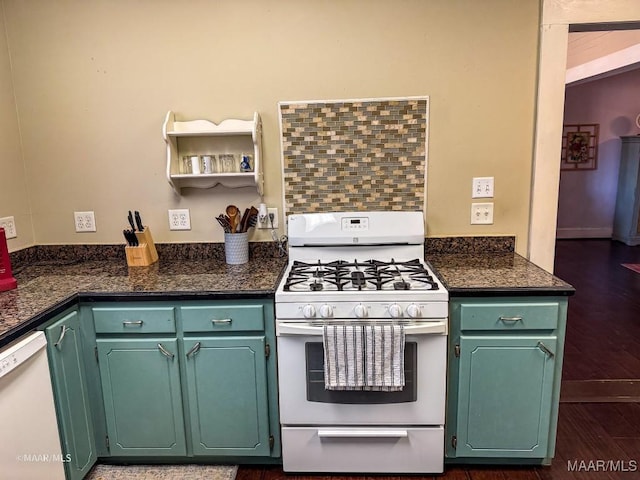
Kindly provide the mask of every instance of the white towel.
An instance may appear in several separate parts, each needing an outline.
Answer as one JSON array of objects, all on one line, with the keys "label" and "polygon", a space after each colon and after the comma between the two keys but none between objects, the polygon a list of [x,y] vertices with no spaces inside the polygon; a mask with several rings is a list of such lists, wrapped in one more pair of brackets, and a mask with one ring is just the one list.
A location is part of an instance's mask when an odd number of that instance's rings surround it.
[{"label": "white towel", "polygon": [[323,335],[324,357],[325,390],[358,390],[401,391],[405,385],[404,366],[405,333],[403,325],[345,325],[325,325]]}]

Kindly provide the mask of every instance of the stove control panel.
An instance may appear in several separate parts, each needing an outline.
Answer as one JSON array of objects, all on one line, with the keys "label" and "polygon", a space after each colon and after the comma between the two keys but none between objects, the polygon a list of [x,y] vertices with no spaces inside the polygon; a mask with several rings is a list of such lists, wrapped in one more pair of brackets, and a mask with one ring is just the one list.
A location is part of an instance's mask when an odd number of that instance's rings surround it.
[{"label": "stove control panel", "polygon": [[276,303],[276,316],[278,320],[293,319],[354,319],[415,319],[448,318],[448,302],[444,301],[440,302],[356,302],[326,302],[304,303],[286,303],[282,302]]},{"label": "stove control panel", "polygon": [[368,217],[347,217],[341,219],[341,227],[343,231],[351,231],[360,232],[365,231],[369,229],[369,221]]}]

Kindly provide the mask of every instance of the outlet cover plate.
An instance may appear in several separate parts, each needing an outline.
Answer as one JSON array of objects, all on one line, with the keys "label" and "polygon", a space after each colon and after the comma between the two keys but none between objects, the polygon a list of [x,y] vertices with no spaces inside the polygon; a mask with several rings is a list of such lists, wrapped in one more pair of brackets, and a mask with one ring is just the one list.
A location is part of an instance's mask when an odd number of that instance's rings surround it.
[{"label": "outlet cover plate", "polygon": [[0,228],[4,228],[5,232],[6,239],[17,238],[17,232],[15,224],[15,220],[13,216],[6,217],[0,218]]},{"label": "outlet cover plate", "polygon": [[168,209],[169,225],[169,230],[191,230],[191,226],[189,209]]},{"label": "outlet cover plate", "polygon": [[96,232],[96,228],[95,215],[93,211],[85,211],[81,212],[74,212],[75,227],[75,231],[80,233],[89,232]]},{"label": "outlet cover plate", "polygon": [[[278,228],[278,209],[275,207],[267,207],[267,215],[273,214],[274,218],[273,223],[273,227],[274,229]],[[271,229],[272,227],[271,223],[268,216],[264,222],[260,222],[259,217],[256,226],[259,229]]]},{"label": "outlet cover plate", "polygon": [[489,202],[487,203],[471,203],[471,224],[493,224],[494,203]]}]

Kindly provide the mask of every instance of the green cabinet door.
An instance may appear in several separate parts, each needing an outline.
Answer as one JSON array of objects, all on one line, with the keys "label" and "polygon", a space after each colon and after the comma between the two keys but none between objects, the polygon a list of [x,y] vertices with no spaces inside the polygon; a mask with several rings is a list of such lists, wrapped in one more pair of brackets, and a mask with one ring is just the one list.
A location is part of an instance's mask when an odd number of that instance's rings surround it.
[{"label": "green cabinet door", "polygon": [[67,314],[45,329],[56,407],[63,452],[69,460],[65,465],[67,480],[82,479],[95,463],[97,458],[94,432],[83,360],[82,336],[80,332],[80,318],[77,310]]},{"label": "green cabinet door", "polygon": [[557,340],[555,336],[508,336],[502,335],[480,336],[460,335],[460,347],[458,393],[458,414],[456,455],[460,457],[527,458],[545,457],[548,448],[551,414],[555,356]]},{"label": "green cabinet door", "polygon": [[261,336],[244,336],[240,337],[205,337],[184,339],[185,365],[193,450],[194,455],[265,456],[270,455],[266,359],[265,354],[265,338]]},{"label": "green cabinet door", "polygon": [[185,455],[186,451],[177,343],[176,338],[150,338],[107,339],[99,338],[97,341],[99,360],[111,456],[162,456]]}]

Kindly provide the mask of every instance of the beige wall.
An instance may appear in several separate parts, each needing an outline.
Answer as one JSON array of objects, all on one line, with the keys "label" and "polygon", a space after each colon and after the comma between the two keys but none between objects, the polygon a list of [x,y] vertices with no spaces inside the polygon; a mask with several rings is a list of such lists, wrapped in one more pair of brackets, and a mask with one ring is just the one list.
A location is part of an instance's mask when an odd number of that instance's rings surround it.
[{"label": "beige wall", "polygon": [[[427,196],[427,227],[429,236],[515,234],[519,253],[527,252],[539,11],[539,1],[402,0],[256,1],[95,0],[89,1],[3,0],[31,206],[25,197],[12,208],[33,213],[35,244],[121,242],[127,209],[139,209],[159,242],[222,241],[222,232],[213,219],[230,201],[242,208],[260,202],[255,190],[218,187],[208,190],[188,190],[176,197],[165,179],[165,152],[160,129],[166,110],[174,110],[181,119],[206,118],[216,122],[229,117],[250,118],[254,110],[261,113],[264,130],[265,202],[282,209],[281,165],[277,102],[289,100],[387,97],[429,95],[430,109]],[[496,176],[495,223],[491,226],[469,226],[472,176]],[[190,208],[193,231],[169,232],[167,217],[168,208]],[[95,210],[97,233],[74,233],[72,211]],[[3,176],[8,163],[4,155],[1,162]],[[0,214],[15,214],[2,206]],[[261,231],[253,239],[268,239]]]},{"label": "beige wall", "polygon": [[11,72],[10,58],[4,33],[4,18],[0,9],[0,217],[13,216],[16,224],[17,238],[7,240],[11,252],[33,244],[33,234],[26,183],[25,170],[20,145],[20,139]]}]

